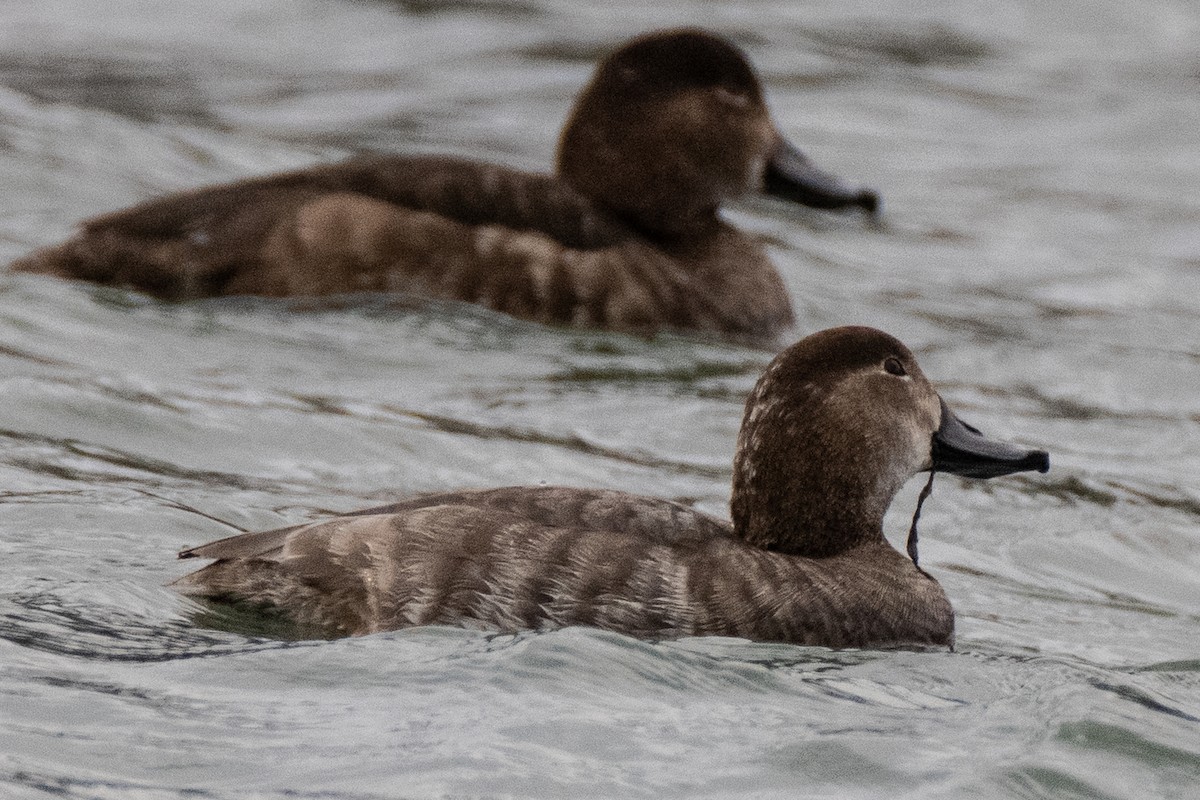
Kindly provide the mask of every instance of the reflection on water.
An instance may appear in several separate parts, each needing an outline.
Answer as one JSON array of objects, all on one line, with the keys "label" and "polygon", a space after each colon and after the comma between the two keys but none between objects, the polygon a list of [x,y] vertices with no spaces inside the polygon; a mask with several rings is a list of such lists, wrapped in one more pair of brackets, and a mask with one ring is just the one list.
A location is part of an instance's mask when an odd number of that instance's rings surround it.
[{"label": "reflection on water", "polygon": [[[1200,270],[1196,9],[1184,3],[934,4],[915,10],[872,3],[567,5],[544,2],[185,2],[163,7],[113,2],[3,5],[0,66],[0,261],[64,237],[77,220],[166,191],[306,164],[358,150],[446,151],[544,170],[571,99],[599,55],[631,33],[678,22],[709,25],[737,40],[761,67],[780,126],[822,165],[880,188],[886,211],[879,227],[755,200],[730,215],[767,242],[793,296],[805,332],[835,324],[872,323],[909,342],[952,405],[987,434],[1049,449],[1053,472],[983,484],[944,480],[922,512],[922,563],[944,584],[959,614],[957,653],[839,652],[715,639],[652,644],[583,629],[513,637],[435,628],[342,641],[293,643],[196,626],[197,608],[161,586],[186,570],[175,551],[234,531],[279,525],[436,488],[541,482],[610,487],[677,498],[723,515],[742,399],[771,354],[711,343],[550,330],[469,308],[392,298],[164,305],[133,294],[0,274],[0,795],[82,797],[715,796],[1186,797],[1200,778],[1199,537]],[[900,546],[919,486],[899,498],[887,531]]]}]

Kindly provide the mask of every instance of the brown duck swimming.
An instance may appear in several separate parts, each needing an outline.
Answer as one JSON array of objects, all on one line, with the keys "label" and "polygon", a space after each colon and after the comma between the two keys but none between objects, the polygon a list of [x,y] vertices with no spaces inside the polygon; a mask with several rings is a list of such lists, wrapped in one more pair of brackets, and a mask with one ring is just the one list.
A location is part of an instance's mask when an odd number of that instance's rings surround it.
[{"label": "brown duck swimming", "polygon": [[181,552],[180,557],[217,560],[171,584],[183,593],[214,600],[270,607],[291,621],[327,636],[358,635],[413,626],[441,624],[504,631],[586,625],[649,638],[709,635],[832,646],[951,645],[955,614],[938,582],[886,542],[882,529],[884,514],[898,490],[915,474],[932,469],[979,479],[1048,468],[1048,454],[988,440],[954,416],[924,376],[910,351],[895,338],[871,328],[849,327],[821,331],[789,347],[770,364],[748,399],[735,458],[730,523],[666,500],[601,490],[554,487],[520,487],[439,493],[306,525],[235,536]]},{"label": "brown duck swimming", "polygon": [[637,37],[604,60],[577,101],[560,139],[556,174],[535,174],[444,156],[372,156],[175,194],[88,220],[76,236],[63,244],[37,251],[14,264],[14,269],[131,287],[168,299],[237,295],[289,296],[360,292],[400,292],[477,303],[515,316],[542,322],[646,333],[664,329],[703,332],[768,345],[794,321],[783,283],[760,245],[719,217],[721,203],[749,191],[763,191],[818,208],[860,207],[874,213],[878,200],[874,192],[845,185],[817,169],[776,130],[764,102],[762,88],[745,55],[721,38],[699,30],[670,30]]}]

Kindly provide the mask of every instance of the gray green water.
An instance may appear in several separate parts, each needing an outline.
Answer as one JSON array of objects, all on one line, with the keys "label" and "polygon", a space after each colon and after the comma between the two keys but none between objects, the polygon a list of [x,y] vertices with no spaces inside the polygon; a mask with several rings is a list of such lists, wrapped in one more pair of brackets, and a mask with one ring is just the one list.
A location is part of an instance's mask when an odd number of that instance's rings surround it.
[{"label": "gray green water", "polygon": [[[742,398],[771,354],[724,345],[543,329],[475,309],[378,298],[341,303],[210,302],[167,306],[131,294],[0,272],[0,798],[801,798],[1200,798],[1200,5],[1187,2],[682,2],[582,4],[551,0],[434,2],[10,1],[0,3],[0,263],[67,234],[75,220],[165,191],[337,157],[357,149],[446,150],[539,169],[548,165],[558,125],[596,56],[634,32],[677,23],[703,24],[736,38],[761,66],[780,125],[824,167],[878,187],[886,203],[881,227],[756,200],[729,215],[767,240],[796,302],[803,332],[843,323],[872,323],[906,340],[959,413],[990,434],[1049,449],[1052,473],[977,484],[941,478],[923,514],[922,563],[944,584],[959,614],[956,653],[842,652],[711,639],[652,644],[583,629],[513,637],[431,628],[336,642],[286,643],[199,628],[163,583],[185,571],[174,552],[238,528],[270,526],[431,489],[541,482],[612,487],[682,499],[723,514]],[[889,516],[888,534],[901,545],[919,487],[914,480]]]}]

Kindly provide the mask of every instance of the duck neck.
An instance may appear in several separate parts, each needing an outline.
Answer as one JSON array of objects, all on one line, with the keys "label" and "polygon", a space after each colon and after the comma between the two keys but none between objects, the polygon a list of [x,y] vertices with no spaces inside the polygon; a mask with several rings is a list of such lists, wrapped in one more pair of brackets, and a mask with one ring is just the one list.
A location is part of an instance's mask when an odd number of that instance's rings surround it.
[{"label": "duck neck", "polygon": [[751,545],[768,550],[809,557],[829,557],[867,543],[883,540],[883,517],[891,496],[880,491],[880,487],[862,485],[854,477],[823,465],[779,465],[775,468],[760,464],[753,468],[735,467],[731,507],[735,534]]},{"label": "duck neck", "polygon": [[687,253],[703,250],[710,246],[720,226],[717,205],[689,205],[680,202],[673,208],[662,209],[651,207],[642,209],[614,208],[609,210],[624,220],[626,224],[668,251]]},{"label": "duck neck", "polygon": [[724,195],[712,178],[670,143],[671,137],[646,135],[640,130],[588,124],[588,116],[576,114],[562,132],[556,162],[556,174],[570,187],[616,216],[632,228],[655,240],[686,241],[711,233],[717,226],[717,213]]},{"label": "duck neck", "polygon": [[[776,386],[787,386],[793,379],[780,373],[787,368],[777,364],[769,368],[750,398],[737,443],[730,510],[736,534],[749,544],[769,550],[813,557],[827,557],[882,538],[884,514],[903,482],[898,470],[888,469],[878,462],[881,449],[868,441],[862,424],[851,424],[853,416],[846,417],[846,424],[822,424],[821,418],[793,411],[798,406],[822,403],[818,383],[806,382],[784,394]],[[844,415],[826,403],[825,413],[839,419]],[[810,395],[802,401],[792,396],[797,390]],[[871,461],[863,463],[864,453],[873,455]]]}]

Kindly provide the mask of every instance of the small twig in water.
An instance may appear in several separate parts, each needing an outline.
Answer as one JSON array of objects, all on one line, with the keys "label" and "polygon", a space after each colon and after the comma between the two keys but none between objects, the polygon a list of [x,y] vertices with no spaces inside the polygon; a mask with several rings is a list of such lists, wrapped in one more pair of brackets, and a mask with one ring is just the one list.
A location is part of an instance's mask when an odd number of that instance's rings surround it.
[{"label": "small twig in water", "polygon": [[144,489],[138,488],[133,490],[140,494],[160,500],[169,506],[189,513],[193,513],[224,525],[242,533],[248,532],[246,528],[240,526],[187,504],[155,493]]}]

